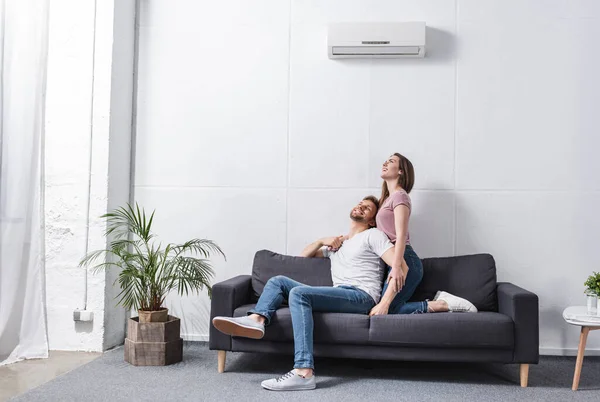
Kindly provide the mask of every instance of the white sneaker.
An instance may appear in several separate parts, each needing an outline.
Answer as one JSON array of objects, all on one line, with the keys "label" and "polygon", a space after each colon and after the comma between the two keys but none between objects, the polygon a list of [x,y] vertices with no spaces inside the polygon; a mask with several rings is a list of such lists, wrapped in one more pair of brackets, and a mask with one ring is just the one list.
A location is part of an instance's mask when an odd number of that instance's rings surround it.
[{"label": "white sneaker", "polygon": [[469,312],[476,313],[478,310],[472,303],[467,300],[443,291],[438,291],[433,301],[439,301],[437,300],[445,301],[447,304],[450,312]]},{"label": "white sneaker", "polygon": [[292,370],[278,378],[266,380],[261,383],[261,386],[266,389],[276,391],[288,391],[311,390],[316,388],[316,381],[314,373],[309,379],[295,373],[295,370]]},{"label": "white sneaker", "polygon": [[237,317],[236,318],[230,317],[216,316],[212,321],[215,328],[221,332],[228,335],[255,339],[259,339],[263,338],[265,331],[265,325],[260,323],[247,316]]}]

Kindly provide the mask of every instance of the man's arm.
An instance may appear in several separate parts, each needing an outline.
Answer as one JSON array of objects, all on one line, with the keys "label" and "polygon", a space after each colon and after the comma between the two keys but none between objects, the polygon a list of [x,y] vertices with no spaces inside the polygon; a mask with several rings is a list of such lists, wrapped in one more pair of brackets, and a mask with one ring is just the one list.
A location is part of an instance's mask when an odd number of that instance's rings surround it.
[{"label": "man's arm", "polygon": [[315,257],[322,258],[324,257],[323,253],[321,249],[323,246],[323,244],[320,239],[310,244],[305,247],[301,254],[302,257]]},{"label": "man's arm", "polygon": [[305,247],[301,254],[302,257],[314,257],[323,258],[324,256],[323,251],[320,249],[324,246],[331,247],[334,251],[340,248],[344,240],[344,236],[339,236],[337,237],[331,237],[320,239],[310,244]]},{"label": "man's arm", "polygon": [[[396,249],[396,247],[391,247],[393,248],[388,249],[381,257],[386,264],[392,267],[391,263],[395,261]],[[401,260],[401,268],[405,275],[408,273],[408,269],[409,269],[403,257]]]},{"label": "man's arm", "polygon": [[[397,293],[394,286],[388,286],[385,293],[376,307],[377,307],[383,310],[380,312],[371,311],[370,315],[381,314],[387,314],[387,310],[388,310]],[[395,253],[395,247],[391,247],[383,254],[381,258],[389,265],[394,261]],[[408,272],[408,267],[404,259],[402,259],[402,263],[401,267],[405,275],[405,277]],[[384,279],[388,281],[388,278]]]},{"label": "man's arm", "polygon": [[[389,306],[397,294],[396,290],[394,286],[388,286],[386,291],[384,295],[383,294],[379,303],[380,304],[389,308]],[[395,259],[395,247],[391,247],[383,254],[382,258],[387,265],[392,266]],[[387,281],[388,279],[387,277],[383,280]]]},{"label": "man's arm", "polygon": [[395,247],[391,247],[386,251],[385,252],[381,257],[385,263],[391,267],[394,261],[395,255]]}]

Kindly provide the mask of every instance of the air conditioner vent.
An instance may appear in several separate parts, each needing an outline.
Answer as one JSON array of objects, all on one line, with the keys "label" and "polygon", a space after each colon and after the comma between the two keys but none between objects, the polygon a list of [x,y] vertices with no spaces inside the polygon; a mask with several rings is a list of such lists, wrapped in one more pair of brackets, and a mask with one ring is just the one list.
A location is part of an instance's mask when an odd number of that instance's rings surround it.
[{"label": "air conditioner vent", "polygon": [[425,56],[426,22],[382,22],[380,23],[337,23],[329,26],[327,42],[329,58],[335,59],[340,58],[419,58]]}]

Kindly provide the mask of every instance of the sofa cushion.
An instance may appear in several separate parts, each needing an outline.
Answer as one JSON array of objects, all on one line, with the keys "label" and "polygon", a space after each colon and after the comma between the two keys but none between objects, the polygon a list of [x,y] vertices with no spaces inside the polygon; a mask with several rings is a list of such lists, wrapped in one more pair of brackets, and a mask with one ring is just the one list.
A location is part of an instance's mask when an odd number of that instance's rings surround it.
[{"label": "sofa cushion", "polygon": [[[321,313],[313,312],[314,326],[314,343],[321,343],[367,344],[369,337],[369,316],[360,314],[338,313]],[[290,309],[286,307],[278,309],[272,318],[269,326],[268,326],[263,339],[278,342],[294,342],[293,331]],[[255,304],[248,304],[237,308],[234,312],[234,317],[245,316],[249,310],[255,306]]]},{"label": "sofa cushion", "polygon": [[307,285],[318,286],[332,286],[329,258],[308,258],[283,255],[267,250],[260,250],[255,255],[252,273],[252,285],[255,296],[258,297],[262,292],[267,281],[274,276],[281,275],[285,276]]},{"label": "sofa cushion", "polygon": [[511,318],[503,314],[491,312],[480,312],[478,313],[442,313],[374,316],[370,320],[370,326],[369,337],[370,343],[404,346],[448,348],[488,348],[509,349],[513,348],[514,340],[514,324]]},{"label": "sofa cushion", "polygon": [[473,255],[441,258],[427,258],[423,260],[423,267],[424,273],[422,281],[411,298],[412,301],[432,300],[438,290],[442,290],[467,299],[473,303],[479,311],[498,311],[496,287],[497,289],[495,260],[488,254]]}]

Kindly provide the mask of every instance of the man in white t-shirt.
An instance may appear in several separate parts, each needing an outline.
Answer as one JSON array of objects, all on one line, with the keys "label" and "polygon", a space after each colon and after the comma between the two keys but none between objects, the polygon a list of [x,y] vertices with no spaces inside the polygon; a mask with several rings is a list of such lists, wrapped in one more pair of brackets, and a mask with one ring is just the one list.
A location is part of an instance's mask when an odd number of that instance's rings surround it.
[{"label": "man in white t-shirt", "polygon": [[[381,259],[391,266],[394,257],[394,247],[385,233],[375,228],[375,218],[378,208],[378,200],[373,196],[368,196],[352,209],[350,215],[350,229],[347,235],[320,239],[306,246],[302,253],[303,257],[321,257],[330,258],[333,287],[316,287],[305,285],[284,276],[273,277],[267,283],[255,307],[244,317],[213,317],[213,325],[220,331],[229,335],[259,339],[264,336],[265,327],[285,298],[288,300],[293,323],[295,354],[294,369],[278,378],[264,381],[260,384],[268,390],[307,390],[316,388],[313,354],[313,311],[364,314],[374,313],[370,310],[381,300],[383,266]],[[424,311],[438,312],[467,310],[471,305],[468,301],[444,292],[446,299],[433,302],[424,302]],[[406,277],[408,268],[404,262],[402,268]],[[388,292],[394,291],[390,285]]]},{"label": "man in white t-shirt", "polygon": [[291,390],[312,389],[316,388],[313,354],[313,311],[368,314],[381,298],[383,267],[381,259],[391,265],[394,255],[394,247],[385,234],[374,227],[379,201],[373,196],[367,196],[350,213],[351,225],[347,235],[320,239],[308,245],[302,252],[303,257],[330,257],[333,287],[318,287],[308,286],[283,276],[272,277],[267,283],[254,309],[250,310],[247,317],[215,317],[212,324],[220,331],[233,336],[240,336],[259,339],[264,336],[265,327],[284,299],[288,300],[293,323],[295,352],[294,370],[278,378],[264,381],[261,385],[265,388],[273,390]]}]

